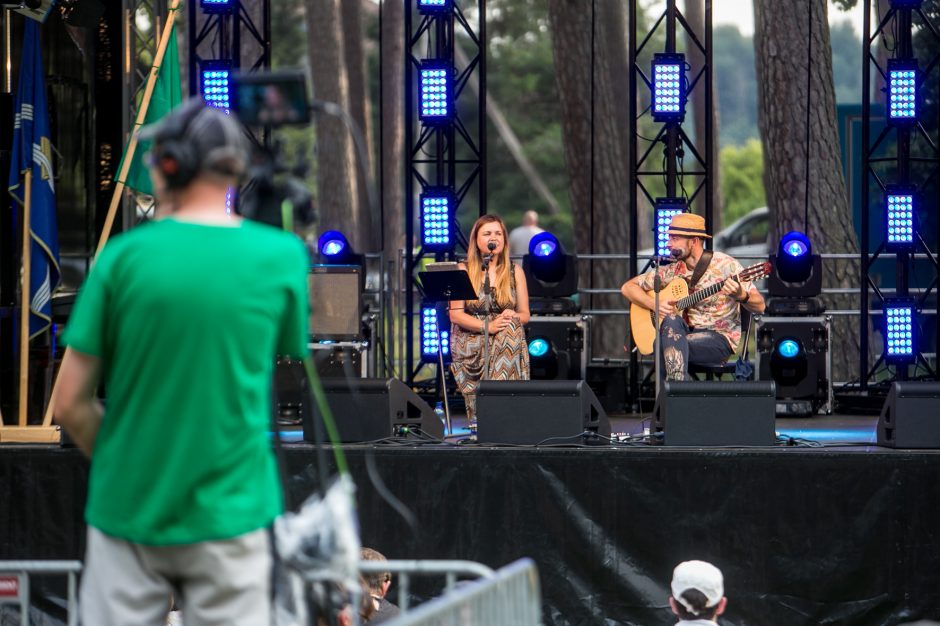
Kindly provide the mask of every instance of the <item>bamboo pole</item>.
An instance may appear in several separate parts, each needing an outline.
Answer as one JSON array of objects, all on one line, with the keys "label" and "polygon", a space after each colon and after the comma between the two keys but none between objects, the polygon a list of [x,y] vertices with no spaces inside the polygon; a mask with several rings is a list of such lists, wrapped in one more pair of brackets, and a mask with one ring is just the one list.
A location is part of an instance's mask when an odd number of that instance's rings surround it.
[{"label": "bamboo pole", "polygon": [[22,242],[22,274],[20,306],[20,341],[19,406],[18,424],[21,428],[27,425],[27,414],[29,350],[29,325],[31,270],[31,234],[30,236],[32,165],[25,172],[24,187]]},{"label": "bamboo pole", "polygon": [[119,203],[125,187],[125,180],[137,148],[139,131],[147,115],[158,75],[161,69],[179,5],[179,0],[175,0],[169,10],[169,14],[160,38],[154,64],[152,65],[145,91],[131,134],[117,181],[96,251],[95,257],[100,253],[110,236]]},{"label": "bamboo pole", "polygon": [[[139,129],[143,124],[149,108],[158,75],[163,63],[171,32],[174,25],[179,6],[181,0],[173,0],[160,39],[156,56],[149,75],[147,84],[128,144],[103,227],[95,253],[95,259],[99,255],[109,238],[119,204],[125,188],[125,181],[138,144]],[[43,426],[51,426],[54,413],[56,392],[58,388],[58,377],[56,377],[43,421]],[[71,350],[67,347],[62,360],[60,371],[64,368],[69,359]]]}]

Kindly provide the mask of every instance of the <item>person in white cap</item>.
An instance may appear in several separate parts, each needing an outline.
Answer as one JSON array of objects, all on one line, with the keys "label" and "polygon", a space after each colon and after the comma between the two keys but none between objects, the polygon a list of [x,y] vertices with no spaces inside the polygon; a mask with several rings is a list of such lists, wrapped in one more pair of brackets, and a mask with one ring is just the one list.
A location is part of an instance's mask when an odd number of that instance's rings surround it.
[{"label": "person in white cap", "polygon": [[707,626],[717,624],[717,617],[723,613],[726,607],[727,599],[724,595],[723,578],[721,571],[713,565],[703,561],[693,560],[680,563],[674,570],[671,586],[670,606],[679,619],[678,626]]}]

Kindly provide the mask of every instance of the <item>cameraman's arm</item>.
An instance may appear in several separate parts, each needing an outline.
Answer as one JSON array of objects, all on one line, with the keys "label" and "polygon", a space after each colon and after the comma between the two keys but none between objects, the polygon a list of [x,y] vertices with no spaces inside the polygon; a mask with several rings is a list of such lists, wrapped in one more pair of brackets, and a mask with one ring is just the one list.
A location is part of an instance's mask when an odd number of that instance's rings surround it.
[{"label": "cameraman's arm", "polygon": [[59,373],[55,399],[55,421],[62,426],[86,456],[91,457],[93,452],[95,440],[103,418],[103,408],[96,396],[101,370],[101,360],[96,357],[70,349],[68,357],[64,359]]}]

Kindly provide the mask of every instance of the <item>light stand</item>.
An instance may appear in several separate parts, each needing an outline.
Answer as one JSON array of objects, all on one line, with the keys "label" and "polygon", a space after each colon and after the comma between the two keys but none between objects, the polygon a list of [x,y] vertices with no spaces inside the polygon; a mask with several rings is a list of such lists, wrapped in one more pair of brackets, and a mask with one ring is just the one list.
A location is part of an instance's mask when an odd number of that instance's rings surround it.
[{"label": "light stand", "polygon": [[[430,263],[425,271],[419,272],[423,292],[426,300],[436,302],[448,302],[454,300],[473,300],[478,296],[474,290],[467,271],[463,269],[458,269],[457,263],[453,262]],[[441,324],[439,320],[437,324],[438,342],[438,362],[441,373],[441,385],[445,414],[445,423],[447,434],[453,434],[449,404],[447,397],[446,372],[444,365],[441,335]]]}]

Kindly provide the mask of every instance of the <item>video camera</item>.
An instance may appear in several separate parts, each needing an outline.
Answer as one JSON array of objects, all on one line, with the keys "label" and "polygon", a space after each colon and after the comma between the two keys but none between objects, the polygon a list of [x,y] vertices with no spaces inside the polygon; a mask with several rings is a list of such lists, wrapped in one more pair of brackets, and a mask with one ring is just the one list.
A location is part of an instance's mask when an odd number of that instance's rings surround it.
[{"label": "video camera", "polygon": [[[308,168],[307,158],[302,154],[290,168],[282,163],[280,143],[274,142],[270,148],[259,146],[252,158],[248,174],[249,182],[239,195],[238,212],[247,218],[281,227],[284,223],[285,207],[292,212],[291,219],[302,225],[308,225],[317,219],[312,197],[303,180]],[[303,71],[289,70],[266,73],[238,73],[233,76],[235,103],[234,111],[242,123],[250,127],[272,128],[295,125],[302,126],[310,123],[310,104],[307,94],[306,80]]]}]

